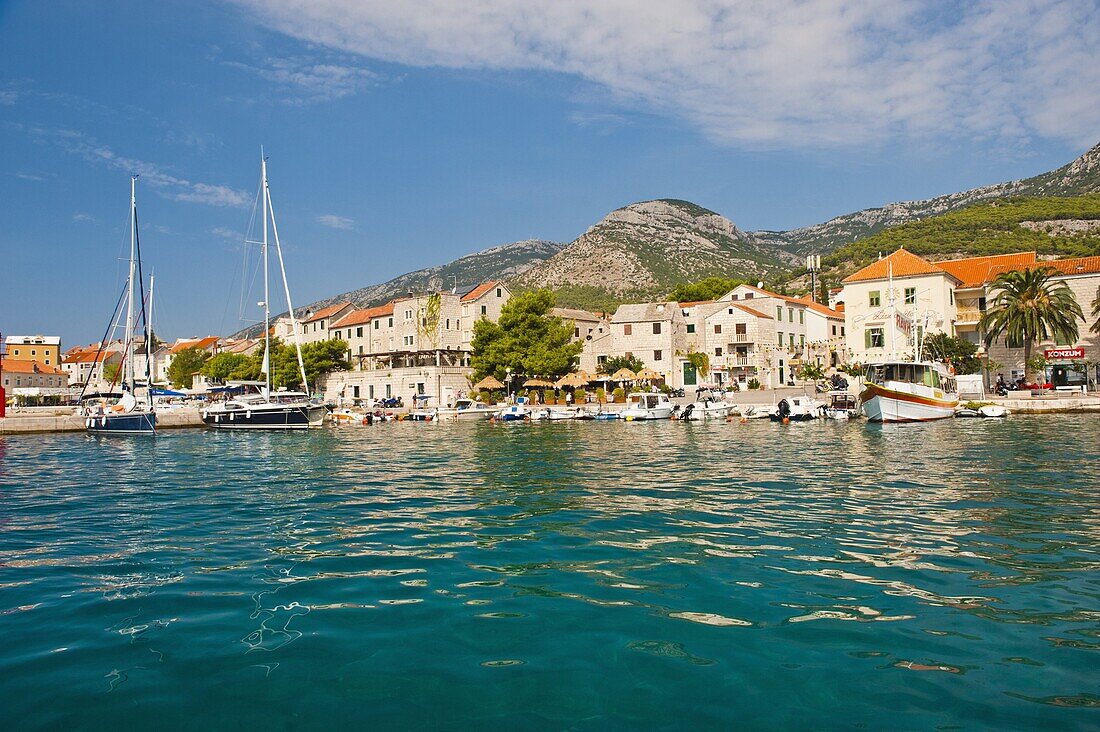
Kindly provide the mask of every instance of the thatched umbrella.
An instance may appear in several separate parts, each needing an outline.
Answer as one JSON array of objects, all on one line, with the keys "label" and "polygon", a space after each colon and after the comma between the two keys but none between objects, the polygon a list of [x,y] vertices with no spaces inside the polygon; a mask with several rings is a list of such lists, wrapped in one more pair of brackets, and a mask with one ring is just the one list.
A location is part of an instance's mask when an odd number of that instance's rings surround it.
[{"label": "thatched umbrella", "polygon": [[638,380],[648,381],[663,380],[663,375],[649,368],[644,368],[636,374]]},{"label": "thatched umbrella", "polygon": [[593,375],[582,369],[580,369],[573,374],[578,377],[586,383],[600,380],[599,378]]},{"label": "thatched umbrella", "polygon": [[637,374],[636,374],[628,368],[622,367],[609,377],[609,380],[617,382],[633,381],[637,379]]},{"label": "thatched umbrella", "polygon": [[532,378],[524,382],[523,388],[550,388],[555,387],[553,383],[541,378]]},{"label": "thatched umbrella", "polygon": [[480,390],[484,390],[503,389],[505,385],[491,375],[484,378],[472,387],[473,389]]},{"label": "thatched umbrella", "polygon": [[555,383],[556,388],[572,388],[583,387],[588,383],[587,379],[581,377],[579,374],[573,373],[564,376]]}]

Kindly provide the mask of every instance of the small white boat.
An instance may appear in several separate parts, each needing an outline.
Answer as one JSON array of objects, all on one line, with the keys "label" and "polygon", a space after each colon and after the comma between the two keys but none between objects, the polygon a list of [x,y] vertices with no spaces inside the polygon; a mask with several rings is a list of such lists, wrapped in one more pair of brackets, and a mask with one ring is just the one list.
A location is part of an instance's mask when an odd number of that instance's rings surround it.
[{"label": "small white boat", "polygon": [[857,417],[859,413],[857,400],[855,396],[845,391],[833,391],[828,393],[829,399],[828,404],[822,408],[822,413],[825,418],[836,420],[847,420],[851,418]]},{"label": "small white boat", "polygon": [[486,421],[498,411],[497,407],[488,405],[478,400],[466,399],[458,399],[453,407],[437,409],[437,417],[442,421]]},{"label": "small white boat", "polygon": [[640,393],[630,393],[627,406],[621,413],[621,418],[629,421],[640,420],[656,420],[669,419],[673,411],[673,406],[666,394],[658,393],[644,392]]},{"label": "small white boat", "polygon": [[769,419],[772,407],[761,405],[745,405],[739,410],[739,416],[745,419]]},{"label": "small white boat", "polygon": [[515,404],[508,405],[496,412],[495,418],[504,422],[525,421],[532,418],[532,411],[526,397],[518,397]]},{"label": "small white boat", "polygon": [[779,401],[769,414],[771,421],[808,421],[817,418],[821,405],[815,400],[806,396],[792,396]]},{"label": "small white boat", "polygon": [[980,417],[987,418],[1002,418],[1007,416],[1010,414],[1010,410],[1000,405],[989,404],[981,406],[977,411]]},{"label": "small white boat", "polygon": [[585,419],[589,418],[588,411],[580,407],[554,408],[546,407],[541,409],[535,410],[532,414],[532,418],[536,420],[547,421],[560,421],[581,419]]},{"label": "small white boat", "polygon": [[732,406],[724,401],[710,389],[698,389],[696,400],[689,404],[679,415],[680,419],[692,421],[704,421],[710,419],[725,419],[729,414]]},{"label": "small white boat", "polygon": [[356,426],[365,425],[369,423],[367,416],[362,413],[356,412],[348,408],[340,408],[329,413],[328,418],[335,426]]}]

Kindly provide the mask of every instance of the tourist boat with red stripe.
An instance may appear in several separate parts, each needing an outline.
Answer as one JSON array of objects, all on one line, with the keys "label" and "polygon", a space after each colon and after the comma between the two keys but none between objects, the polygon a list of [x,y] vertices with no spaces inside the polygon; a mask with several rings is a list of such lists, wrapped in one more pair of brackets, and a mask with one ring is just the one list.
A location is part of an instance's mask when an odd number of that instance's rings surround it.
[{"label": "tourist boat with red stripe", "polygon": [[900,360],[868,364],[864,372],[864,387],[860,395],[863,413],[870,421],[887,423],[928,421],[952,417],[959,403],[958,390],[954,376],[946,366],[937,362]]}]

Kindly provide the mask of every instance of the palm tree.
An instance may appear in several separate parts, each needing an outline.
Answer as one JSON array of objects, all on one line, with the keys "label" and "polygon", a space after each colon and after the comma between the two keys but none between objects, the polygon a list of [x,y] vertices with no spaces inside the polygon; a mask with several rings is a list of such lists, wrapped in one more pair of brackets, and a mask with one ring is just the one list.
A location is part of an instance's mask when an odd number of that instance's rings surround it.
[{"label": "palm tree", "polygon": [[1084,317],[1071,289],[1064,281],[1053,281],[1052,277],[1057,272],[1052,268],[1035,268],[1002,273],[991,285],[989,307],[979,323],[989,342],[1004,334],[1010,347],[1024,347],[1025,379],[1030,382],[1030,370],[1031,352],[1036,342],[1049,338],[1068,343],[1076,342],[1079,334],[1077,322]]}]

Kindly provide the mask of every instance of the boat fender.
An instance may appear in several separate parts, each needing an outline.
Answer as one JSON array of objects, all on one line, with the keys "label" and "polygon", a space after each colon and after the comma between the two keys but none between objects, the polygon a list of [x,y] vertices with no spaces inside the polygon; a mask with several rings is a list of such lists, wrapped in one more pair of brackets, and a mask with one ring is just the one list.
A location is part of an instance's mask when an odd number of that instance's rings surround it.
[{"label": "boat fender", "polygon": [[749,420],[747,416],[741,416],[740,420],[740,424],[747,424]]}]

